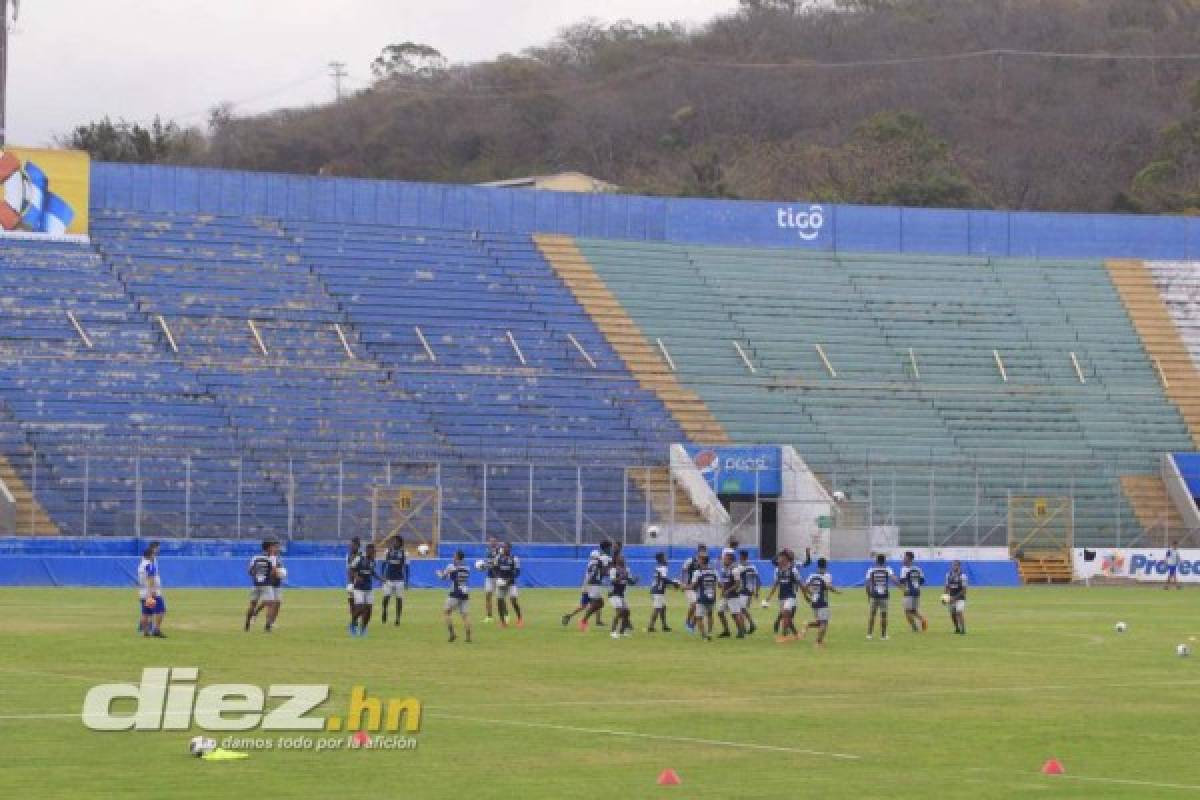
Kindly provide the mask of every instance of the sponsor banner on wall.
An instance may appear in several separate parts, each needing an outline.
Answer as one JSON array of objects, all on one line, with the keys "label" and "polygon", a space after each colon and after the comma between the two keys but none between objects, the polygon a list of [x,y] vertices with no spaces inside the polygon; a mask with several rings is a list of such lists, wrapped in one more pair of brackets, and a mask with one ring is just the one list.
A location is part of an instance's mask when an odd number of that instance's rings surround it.
[{"label": "sponsor banner on wall", "polygon": [[781,448],[776,446],[722,447],[710,448],[687,446],[687,451],[701,474],[718,495],[730,495],[776,497],[782,493],[781,476]]},{"label": "sponsor banner on wall", "polygon": [[69,236],[87,236],[88,220],[90,165],[87,153],[79,151],[7,147],[0,151],[0,184],[4,192],[0,200],[0,235],[64,237]]},{"label": "sponsor banner on wall", "polygon": [[[1074,553],[1074,571],[1076,579],[1087,579],[1099,577],[1131,578],[1138,581],[1157,582],[1165,581],[1168,573],[1166,561],[1167,550],[1163,548],[1097,548],[1089,551],[1095,553],[1094,561],[1085,561],[1083,549],[1075,548]],[[1200,583],[1200,549],[1183,549],[1179,551],[1178,577],[1181,582]]]}]

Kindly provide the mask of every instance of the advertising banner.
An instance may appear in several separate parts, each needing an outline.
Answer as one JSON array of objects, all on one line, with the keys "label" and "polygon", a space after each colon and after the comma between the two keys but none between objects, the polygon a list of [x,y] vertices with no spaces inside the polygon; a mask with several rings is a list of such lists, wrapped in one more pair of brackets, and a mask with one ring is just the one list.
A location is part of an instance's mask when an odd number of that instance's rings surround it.
[{"label": "advertising banner", "polygon": [[[1095,559],[1086,562],[1083,549],[1075,548],[1074,553],[1074,566],[1075,578],[1083,580],[1099,577],[1131,578],[1138,581],[1151,582],[1164,582],[1168,574],[1165,548],[1098,548],[1090,551],[1095,553]],[[1200,583],[1200,549],[1183,549],[1178,551],[1179,555],[1177,574],[1180,582],[1191,583]]]},{"label": "advertising banner", "polygon": [[3,196],[0,200],[0,235],[47,236],[86,236],[88,232],[89,183],[90,167],[87,152],[9,147],[0,151],[0,184],[3,188]]},{"label": "advertising banner", "polygon": [[782,493],[781,476],[781,448],[769,446],[723,447],[706,448],[689,446],[687,450],[701,474],[718,495],[728,495],[776,497]]}]

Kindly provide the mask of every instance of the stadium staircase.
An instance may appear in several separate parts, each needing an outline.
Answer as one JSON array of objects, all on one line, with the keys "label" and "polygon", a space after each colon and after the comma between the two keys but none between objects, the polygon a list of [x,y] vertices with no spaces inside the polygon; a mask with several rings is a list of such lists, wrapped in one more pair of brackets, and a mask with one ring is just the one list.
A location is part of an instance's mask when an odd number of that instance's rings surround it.
[{"label": "stadium staircase", "polygon": [[1032,554],[1017,558],[1018,571],[1023,584],[1067,584],[1073,581],[1073,571],[1070,553],[1054,553]]}]

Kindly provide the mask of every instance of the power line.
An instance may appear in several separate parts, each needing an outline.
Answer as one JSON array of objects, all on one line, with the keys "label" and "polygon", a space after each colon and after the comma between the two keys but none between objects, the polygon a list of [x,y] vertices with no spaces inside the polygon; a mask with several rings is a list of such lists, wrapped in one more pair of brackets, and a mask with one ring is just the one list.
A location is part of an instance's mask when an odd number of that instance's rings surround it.
[{"label": "power line", "polygon": [[1153,54],[1101,52],[1069,52],[1025,50],[1002,48],[884,59],[828,62],[806,60],[768,63],[691,59],[667,56],[664,60],[689,66],[705,66],[735,69],[782,70],[824,69],[831,70],[850,68],[879,67],[1003,57],[1041,59],[1103,61],[1200,61],[1200,53]]}]

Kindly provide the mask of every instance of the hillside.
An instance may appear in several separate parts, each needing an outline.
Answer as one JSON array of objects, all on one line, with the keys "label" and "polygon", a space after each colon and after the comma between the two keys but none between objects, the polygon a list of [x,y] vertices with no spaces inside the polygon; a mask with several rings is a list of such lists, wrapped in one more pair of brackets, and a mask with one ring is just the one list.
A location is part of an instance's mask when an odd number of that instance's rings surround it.
[{"label": "hillside", "polygon": [[573,168],[644,193],[1031,209],[1189,211],[1200,201],[1200,0],[842,0],[834,8],[795,0],[744,0],[740,10],[692,31],[670,24],[653,27],[580,23],[544,46],[484,63],[450,65],[434,50],[408,45],[382,54],[372,87],[328,106],[244,118],[215,112],[209,130],[174,152],[169,146],[154,158],[237,168],[456,182],[477,182]]}]

